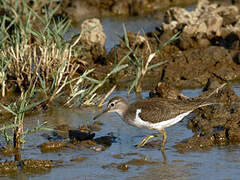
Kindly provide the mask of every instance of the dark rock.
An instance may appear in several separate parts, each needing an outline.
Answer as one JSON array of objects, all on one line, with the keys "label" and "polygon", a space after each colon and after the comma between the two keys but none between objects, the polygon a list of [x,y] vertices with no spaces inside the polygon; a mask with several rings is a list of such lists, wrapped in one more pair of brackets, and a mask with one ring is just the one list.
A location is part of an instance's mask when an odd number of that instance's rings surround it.
[{"label": "dark rock", "polygon": [[234,57],[233,56],[233,61],[238,65],[240,65],[240,53],[236,53]]},{"label": "dark rock", "polygon": [[113,142],[115,142],[116,137],[114,136],[101,136],[103,137],[99,137],[94,139],[97,144],[103,145],[107,147],[111,146]]},{"label": "dark rock", "polygon": [[79,130],[69,130],[69,137],[72,141],[72,139],[77,139],[75,140],[81,141],[93,139],[93,138],[95,135],[95,133],[90,133],[82,132]]}]

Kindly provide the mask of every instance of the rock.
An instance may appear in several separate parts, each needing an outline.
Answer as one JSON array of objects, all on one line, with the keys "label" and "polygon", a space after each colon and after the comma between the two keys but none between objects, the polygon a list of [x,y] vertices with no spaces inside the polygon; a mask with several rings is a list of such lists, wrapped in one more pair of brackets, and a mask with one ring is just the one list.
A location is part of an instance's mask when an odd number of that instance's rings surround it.
[{"label": "rock", "polygon": [[96,145],[98,146],[94,146],[89,149],[91,149],[95,151],[96,152],[101,152],[106,150],[106,146],[100,145]]},{"label": "rock", "polygon": [[[105,55],[105,51],[106,53],[105,46],[106,36],[103,30],[103,28],[101,24],[99,19],[94,18],[92,19],[88,19],[84,21],[81,25],[81,36],[80,41],[76,44],[80,46],[81,46],[81,57],[78,57],[84,61],[88,62],[88,64],[97,63],[97,62],[101,63],[105,63],[103,62],[103,58]],[[73,39],[73,43],[77,40],[78,36]]]},{"label": "rock", "polygon": [[83,132],[79,130],[69,130],[69,137],[71,140],[74,139],[78,141],[90,140],[94,138],[93,137],[95,136],[95,133],[89,133]]},{"label": "rock", "polygon": [[[224,35],[225,37],[232,33],[240,32],[240,28],[238,27],[239,17],[238,7],[231,5],[219,5],[214,3],[210,4],[207,0],[200,0],[195,10],[190,12],[182,8],[176,7],[171,8],[165,12],[162,28],[164,32],[167,32],[177,30],[178,26],[182,24],[185,25],[182,31],[185,37],[182,37],[181,48],[185,49],[192,46],[190,45],[196,43],[193,47],[197,45],[200,47],[206,47],[212,39],[216,37],[220,37]],[[202,38],[206,40],[203,43],[201,40]],[[224,40],[221,44],[225,45]],[[186,39],[187,36],[190,39]]]},{"label": "rock", "polygon": [[233,61],[238,65],[240,65],[240,52],[239,52],[235,54],[233,58]]},{"label": "rock", "polygon": [[102,136],[94,139],[94,140],[97,144],[102,145],[106,147],[107,147],[111,146],[114,141],[115,141],[116,137],[114,136],[108,135],[110,136]]},{"label": "rock", "polygon": [[40,145],[41,151],[43,153],[52,152],[56,152],[63,148],[67,145],[67,142],[57,142],[51,141],[53,142],[46,142]]},{"label": "rock", "polygon": [[236,143],[240,143],[240,122],[238,118],[234,118],[233,120],[227,122],[226,127],[225,125],[226,129],[227,137],[231,143],[235,144]]},{"label": "rock", "polygon": [[[237,15],[238,9],[236,6],[212,3],[212,4],[205,0],[201,0],[194,11],[189,12],[182,8],[170,8],[165,15],[163,24],[154,31],[143,36],[131,32],[127,32],[127,36],[129,41],[129,45],[134,52],[137,48],[135,55],[129,54],[133,60],[135,56],[146,61],[150,52],[154,52],[172,37],[177,32],[182,32],[179,39],[168,45],[155,56],[151,62],[153,64],[163,61],[168,61],[164,65],[154,68],[147,72],[142,84],[149,83],[149,78],[154,82],[164,81],[173,85],[178,88],[194,88],[204,86],[210,78],[223,82],[240,80],[240,76],[239,49],[240,45],[239,41],[240,37],[240,16]],[[120,45],[116,45],[105,58],[107,67],[112,67],[128,54],[129,50],[124,41],[124,37],[120,40]],[[130,85],[126,83],[132,82],[132,76],[127,73],[136,70],[128,60],[123,61],[129,64],[128,68],[111,77],[111,81],[126,87]]]},{"label": "rock", "polygon": [[97,143],[93,140],[85,140],[80,142],[81,146],[85,148],[90,148],[98,146],[97,145]]},{"label": "rock", "polygon": [[[192,19],[191,18],[191,12],[188,11],[183,8],[178,7],[175,7],[171,8],[165,12],[163,20],[164,24],[165,25],[169,24],[173,24],[174,25],[175,23],[175,26],[171,26],[171,28],[175,28],[177,24],[190,24]],[[168,26],[164,27],[167,28],[168,28]]]},{"label": "rock", "polygon": [[95,44],[99,44],[102,47],[104,47],[106,39],[106,36],[104,32],[103,33],[103,28],[101,24],[99,19],[93,18],[94,19],[89,19],[84,21],[81,25],[81,30],[82,34],[81,41],[83,41],[85,46],[91,46]]}]

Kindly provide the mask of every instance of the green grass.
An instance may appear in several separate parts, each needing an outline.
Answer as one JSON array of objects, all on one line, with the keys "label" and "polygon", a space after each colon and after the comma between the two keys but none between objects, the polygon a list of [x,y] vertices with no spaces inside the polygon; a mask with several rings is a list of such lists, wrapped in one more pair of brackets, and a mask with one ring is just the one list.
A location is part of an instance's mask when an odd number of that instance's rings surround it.
[{"label": "green grass", "polygon": [[126,28],[124,24],[123,26],[124,34],[124,38],[123,38],[125,45],[128,49],[130,53],[128,57],[128,59],[129,63],[133,66],[135,70],[134,75],[135,73],[135,79],[131,85],[129,89],[128,94],[135,88],[136,92],[141,92],[142,88],[142,82],[147,72],[148,71],[161,65],[162,65],[168,61],[159,62],[154,64],[151,64],[151,62],[156,55],[165,47],[180,37],[181,32],[179,32],[172,36],[168,41],[162,44],[160,41],[161,40],[157,39],[160,45],[161,43],[162,45],[153,52],[152,53],[147,37],[143,36],[142,36],[138,33],[136,37],[137,37],[139,41],[146,44],[147,48],[147,52],[145,49],[144,55],[140,55],[138,54],[139,50],[139,46],[133,47],[130,46]]},{"label": "green grass", "polygon": [[[41,14],[38,9],[34,9],[27,0],[9,2],[8,0],[1,0],[0,6],[5,13],[0,19],[1,23],[0,32],[0,74],[1,94],[2,98],[8,95],[8,90],[14,87],[20,91],[19,99],[7,105],[0,104],[1,107],[13,115],[13,119],[8,120],[13,124],[0,127],[1,135],[7,143],[12,142],[13,146],[19,150],[24,142],[24,137],[28,134],[42,129],[44,124],[36,123],[36,127],[31,130],[24,130],[24,121],[25,113],[39,106],[49,107],[55,99],[60,97],[65,106],[72,107],[76,101],[86,105],[90,105],[96,103],[101,97],[95,92],[104,85],[109,77],[127,67],[128,65],[121,63],[126,59],[128,55],[117,65],[101,80],[95,79],[90,76],[95,69],[90,69],[81,74],[77,72],[80,65],[73,61],[77,54],[81,54],[81,48],[78,47],[77,43],[85,32],[81,32],[78,39],[71,44],[65,41],[63,37],[70,27],[71,22],[66,19],[55,19],[54,16],[59,6],[52,8],[48,8],[53,1],[47,1],[48,5],[45,9],[46,14]],[[9,129],[13,129],[13,133],[9,133]],[[39,6],[43,7],[46,5],[42,4]],[[38,4],[42,1],[36,1]]]}]

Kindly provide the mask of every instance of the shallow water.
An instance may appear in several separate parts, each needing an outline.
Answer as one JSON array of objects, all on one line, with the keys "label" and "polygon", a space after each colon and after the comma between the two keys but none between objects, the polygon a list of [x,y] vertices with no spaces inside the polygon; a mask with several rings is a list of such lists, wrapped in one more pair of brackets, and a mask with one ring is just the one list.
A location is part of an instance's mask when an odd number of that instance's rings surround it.
[{"label": "shallow water", "polygon": [[[127,31],[132,31],[130,32],[136,33],[140,32],[141,34],[153,31],[153,30],[161,24],[161,20],[153,18],[154,17],[140,17],[142,18],[136,17],[120,18],[114,17],[111,17],[107,18],[101,19],[101,23],[103,27],[104,32],[106,36],[106,40],[105,45],[106,51],[108,52],[117,44],[119,44],[119,39],[118,35],[123,36],[123,23],[125,26]],[[79,24],[71,28],[69,32],[66,34],[65,39],[70,40],[71,36],[78,34],[81,30],[81,22],[79,22]]]},{"label": "shallow water", "polygon": [[[186,118],[177,124],[166,129],[168,136],[165,153],[166,160],[158,148],[144,148],[136,149],[135,145],[139,143],[144,136],[153,133],[153,131],[131,127],[124,123],[116,113],[109,113],[99,118],[104,124],[101,130],[97,132],[95,137],[99,137],[104,136],[110,133],[117,137],[116,141],[108,148],[104,151],[100,152],[96,152],[90,149],[65,149],[55,153],[41,153],[40,148],[36,147],[47,140],[41,134],[44,132],[40,132],[27,136],[27,142],[22,153],[22,159],[29,158],[56,160],[63,160],[61,166],[53,168],[49,173],[43,174],[25,174],[20,172],[17,177],[19,179],[95,179],[184,179],[238,179],[239,175],[240,161],[240,145],[235,145],[215,147],[208,151],[198,152],[192,152],[183,154],[177,153],[173,146],[184,139],[193,135],[193,134],[186,126],[188,119]],[[37,120],[41,122],[48,121],[48,126],[54,128],[61,124],[67,124],[76,128],[80,125],[91,122],[92,119],[101,109],[90,108],[80,109],[65,109],[59,108],[26,119],[26,125],[29,129],[34,126]],[[133,159],[143,159],[156,162],[158,164],[136,165],[130,165],[129,171],[122,171],[110,165],[112,163],[123,163]],[[200,94],[201,89],[183,90],[184,95],[193,97]],[[126,98],[127,91],[115,91],[110,98],[119,95]],[[69,160],[79,157],[86,157],[87,159],[82,162],[74,162]],[[129,102],[133,102],[137,100],[136,94],[132,94],[128,98]],[[240,97],[240,85],[234,85],[233,88]],[[143,98],[148,97],[148,90],[142,93]],[[114,155],[122,156],[122,159],[115,158]],[[10,158],[0,156],[3,161]],[[7,178],[0,175],[0,179],[9,179]],[[111,166],[107,168],[102,168],[107,165]],[[50,131],[45,133],[51,134]]]},{"label": "shallow water", "polygon": [[[43,174],[26,174],[20,171],[17,176],[9,177],[4,177],[0,175],[0,179],[58,179],[84,179],[88,180],[95,179],[117,179],[182,179],[239,179],[240,157],[240,145],[233,145],[229,146],[215,147],[208,151],[198,152],[192,152],[183,154],[177,153],[173,146],[184,139],[194,134],[186,127],[188,119],[186,118],[182,121],[166,130],[168,135],[165,153],[166,160],[160,150],[156,148],[144,148],[136,149],[135,145],[139,143],[145,136],[154,132],[152,131],[128,126],[122,121],[118,115],[109,113],[103,116],[99,119],[105,124],[101,127],[101,131],[95,132],[97,137],[105,136],[110,133],[117,137],[116,141],[108,148],[104,151],[100,152],[96,152],[90,149],[65,149],[55,153],[42,153],[38,146],[48,140],[42,136],[43,131],[30,135],[26,137],[26,143],[22,152],[22,159],[28,158],[52,160],[62,160],[63,162],[60,166],[52,169],[49,173]],[[45,113],[25,118],[26,128],[34,128],[37,122],[48,122],[47,126],[53,128],[63,124],[67,124],[72,127],[76,128],[84,124],[91,123],[93,117],[101,110],[96,108],[68,109],[58,107]],[[161,21],[149,17],[138,19],[135,18],[129,19],[104,18],[101,22],[107,37],[106,42],[106,48],[108,52],[119,40],[115,34],[119,32],[122,36],[123,29],[121,24],[125,23],[128,31],[137,32],[143,28],[145,32],[152,31],[156,26],[160,25]],[[157,164],[139,165],[130,165],[129,171],[121,171],[115,167],[103,168],[105,166],[115,163],[120,164],[133,159],[142,159],[159,162]],[[192,97],[198,96],[201,92],[201,89],[182,90],[185,96]],[[128,91],[117,91],[112,94],[110,98],[118,95],[125,97]],[[79,157],[86,157],[87,159],[82,162],[69,161]],[[240,85],[232,85],[236,93],[240,96]],[[133,102],[138,99],[135,94],[131,94],[129,98],[129,102]],[[0,161],[11,160],[13,158],[8,158],[0,155]],[[73,34],[79,32],[79,27],[75,27],[71,30]],[[141,93],[143,98],[148,97],[148,91]],[[122,159],[115,158],[114,155],[121,155]],[[52,134],[48,130],[43,133]],[[0,145],[2,140],[0,138]]]}]

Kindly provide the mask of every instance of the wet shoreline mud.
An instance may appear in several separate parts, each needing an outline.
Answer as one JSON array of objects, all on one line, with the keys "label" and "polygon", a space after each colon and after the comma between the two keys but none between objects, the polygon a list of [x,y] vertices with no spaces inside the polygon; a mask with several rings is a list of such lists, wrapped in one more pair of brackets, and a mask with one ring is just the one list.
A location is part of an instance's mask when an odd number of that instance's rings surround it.
[{"label": "wet shoreline mud", "polygon": [[[134,52],[138,52],[135,54],[131,53],[130,56],[135,56],[146,61],[151,53],[155,52],[177,32],[181,32],[180,38],[164,48],[154,57],[151,63],[155,64],[160,62],[167,61],[164,65],[149,70],[143,80],[144,87],[153,87],[152,84],[161,81],[166,81],[181,89],[186,88],[192,88],[203,87],[207,82],[210,77],[221,82],[235,82],[240,80],[240,47],[239,43],[240,35],[240,25],[239,10],[238,6],[228,3],[212,3],[206,0],[201,0],[197,5],[195,9],[191,11],[178,7],[172,7],[166,11],[162,16],[163,22],[155,31],[135,34],[131,32],[127,32],[129,47],[126,44],[124,35],[117,46],[116,44],[107,54],[104,46],[106,39],[103,29],[99,20],[95,18],[86,20],[81,24],[83,31],[96,25],[96,28],[84,35],[78,44],[79,46],[84,45],[83,54],[78,58],[85,62],[81,67],[81,71],[92,68],[96,68],[92,77],[99,79],[105,77],[107,73],[129,53],[129,48]],[[116,83],[120,89],[127,88],[134,78],[130,72],[134,72],[134,68],[129,66],[127,70],[124,70],[111,77],[107,84]],[[123,63],[130,64],[126,59]]]},{"label": "wet shoreline mud", "polygon": [[[182,8],[171,8],[165,12],[165,13],[162,25],[155,31],[147,33],[144,37],[148,40],[141,42],[139,39],[143,37],[142,35],[129,32],[127,33],[130,46],[133,50],[137,48],[139,57],[146,59],[148,54],[142,52],[153,52],[171,37],[171,36],[180,31],[181,35],[179,39],[166,47],[154,58],[153,63],[155,63],[167,60],[167,63],[151,70],[147,76],[154,77],[160,81],[161,80],[174,84],[174,86],[181,88],[190,88],[203,87],[207,82],[210,77],[221,82],[226,82],[239,81],[240,78],[239,49],[240,30],[239,11],[237,6],[233,6],[212,4],[207,1],[200,1],[195,10],[189,12]],[[110,65],[114,61],[120,61],[128,51],[128,49],[124,43],[120,41],[120,45],[115,46],[106,57],[106,63]],[[116,81],[121,78],[126,79],[131,78],[118,75],[121,77],[116,77]]]},{"label": "wet shoreline mud", "polygon": [[[191,99],[181,93],[179,89],[204,87],[202,93],[199,98],[204,98],[223,83],[228,84],[213,97],[220,103],[207,107],[202,107],[194,111],[194,115],[188,122],[186,127],[194,133],[192,137],[184,139],[173,146],[179,153],[196,152],[210,149],[215,146],[226,146],[240,143],[240,99],[229,86],[233,82],[239,82],[240,78],[240,22],[239,7],[229,2],[219,4],[215,2],[205,0],[199,1],[195,9],[191,12],[179,7],[171,7],[163,14],[159,12],[162,8],[185,3],[178,0],[175,5],[171,1],[164,1],[162,7],[158,6],[159,1],[142,1],[138,4],[134,4],[135,1],[103,1],[78,1],[74,0],[65,4],[66,9],[62,8],[58,13],[74,18],[81,16],[80,12],[84,18],[91,12],[90,19],[84,20],[81,27],[85,32],[76,46],[83,47],[82,54],[71,60],[80,66],[75,71],[80,74],[91,68],[95,68],[92,77],[99,79],[105,77],[121,59],[129,53],[129,47],[134,51],[138,50],[136,54],[131,53],[130,57],[135,55],[146,60],[150,53],[154,52],[176,33],[181,32],[180,38],[163,49],[153,58],[152,64],[167,61],[166,63],[147,72],[146,76],[143,80],[143,89],[153,87],[148,97],[172,98],[183,100]],[[41,154],[57,153],[61,154],[66,150],[77,150],[81,151],[88,150],[95,153],[105,153],[118,139],[112,131],[100,136],[95,136],[102,128],[103,123],[99,121],[88,127],[73,128],[66,124],[56,127],[52,135],[42,135],[46,140],[37,147]],[[96,16],[124,15],[147,15],[151,9],[152,14],[163,17],[163,24],[152,32],[134,34],[130,32],[126,33],[129,43],[127,48],[124,36],[120,40],[119,45],[115,45],[108,54],[105,49],[106,36],[100,21]],[[15,176],[19,170],[29,173],[42,173],[49,172],[51,168],[61,165],[60,161],[49,160],[27,159],[20,161],[0,161],[0,175],[10,175]],[[102,165],[101,169],[117,169],[124,172],[131,171],[132,167],[160,163],[154,160],[147,160],[142,156],[121,162]],[[127,89],[132,82],[134,69],[130,65],[127,70],[121,71],[111,77],[104,88],[104,92],[111,88],[112,84],[116,84],[118,89]],[[1,148],[1,156],[8,158],[14,155],[14,148]],[[81,163],[87,161],[86,157],[77,156],[69,158],[71,162]],[[161,143],[153,141],[146,145],[146,149],[150,150],[158,148]],[[121,154],[115,154],[116,159],[123,159]],[[92,31],[86,30],[96,25]],[[127,60],[122,64],[131,64]],[[72,43],[78,38],[74,36]],[[7,117],[1,109],[1,114]],[[142,7],[147,7],[139,11]]]},{"label": "wet shoreline mud", "polygon": [[[199,151],[209,149],[214,146],[224,146],[232,144],[238,144],[240,139],[240,124],[239,120],[240,114],[240,99],[232,89],[229,85],[225,85],[225,87],[221,88],[218,92],[211,97],[216,104],[206,107],[201,107],[194,111],[194,116],[188,121],[187,128],[191,130],[194,134],[192,137],[185,139],[181,142],[173,146],[181,153],[195,151]],[[202,93],[199,97],[191,98],[186,97],[173,87],[166,82],[162,82],[158,84],[154,91],[150,92],[150,97],[155,97],[175,99],[183,100],[202,99],[206,98],[213,92],[221,86],[219,82],[209,79],[208,82],[203,89]]]}]

